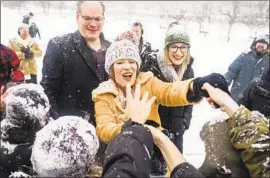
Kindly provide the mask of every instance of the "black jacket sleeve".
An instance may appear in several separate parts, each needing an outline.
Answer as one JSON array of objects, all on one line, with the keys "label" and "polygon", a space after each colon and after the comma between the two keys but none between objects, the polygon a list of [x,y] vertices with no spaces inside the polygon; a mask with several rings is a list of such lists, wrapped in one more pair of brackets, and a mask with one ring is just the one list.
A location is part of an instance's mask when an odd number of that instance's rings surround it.
[{"label": "black jacket sleeve", "polygon": [[256,87],[261,85],[262,84],[262,80],[260,78],[256,78],[254,79],[248,83],[248,84],[245,89],[243,93],[243,97],[238,100],[237,99],[237,104],[240,105],[244,105],[247,109],[252,110],[252,106],[251,103],[252,101],[255,97],[255,93]]},{"label": "black jacket sleeve", "polygon": [[174,168],[171,174],[171,178],[190,178],[194,177],[199,178],[204,178],[204,176],[192,165],[186,162],[181,164],[180,164]]},{"label": "black jacket sleeve", "polygon": [[[190,125],[190,121],[192,117],[193,106],[191,105],[187,105],[189,106],[184,106],[183,109],[183,114],[182,116],[185,127],[185,129],[188,129]],[[191,64],[188,67],[185,72],[183,78],[183,80],[185,80],[189,79],[194,78],[194,72],[192,67],[191,66],[194,60],[194,58],[190,59],[192,60]]]},{"label": "black jacket sleeve", "polygon": [[105,153],[105,163],[102,177],[149,177],[151,169],[151,154],[153,150],[153,139],[151,133],[148,129],[141,125],[135,123],[130,120],[123,125],[122,132],[113,139],[109,144]]},{"label": "black jacket sleeve", "polygon": [[[8,172],[10,172],[17,171],[19,167],[23,165],[28,166],[32,165],[31,164],[30,160],[32,149],[32,144],[28,143],[27,144],[11,145],[7,142],[2,142],[1,140],[0,155],[0,167]],[[11,147],[15,147],[13,149],[12,151]]]},{"label": "black jacket sleeve", "polygon": [[56,102],[57,98],[61,91],[61,87],[63,71],[63,59],[61,53],[60,45],[61,45],[57,39],[51,39],[48,44],[47,46],[47,50],[43,60],[42,79],[40,83],[43,87],[45,92],[49,99],[51,106],[51,115],[54,119],[58,118],[58,108]]}]

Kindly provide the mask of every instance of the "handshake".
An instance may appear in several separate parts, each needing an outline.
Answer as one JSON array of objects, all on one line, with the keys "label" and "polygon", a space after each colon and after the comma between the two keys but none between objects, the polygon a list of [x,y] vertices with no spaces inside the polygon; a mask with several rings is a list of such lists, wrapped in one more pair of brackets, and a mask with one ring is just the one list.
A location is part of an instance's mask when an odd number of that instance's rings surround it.
[{"label": "handshake", "polygon": [[33,59],[34,55],[32,51],[31,53],[30,47],[28,45],[27,48],[23,46],[23,47],[20,48],[20,51],[24,53],[25,57],[25,59]]},{"label": "handshake", "polygon": [[[228,89],[228,84],[226,80],[223,75],[217,73],[213,73],[204,77],[197,77],[193,82],[193,91],[195,94],[197,99],[199,97],[204,97],[208,98],[210,97],[208,92],[206,91],[208,90],[202,89],[202,88],[205,83],[208,83],[212,86],[221,90],[225,92],[229,95],[230,95],[230,93]],[[216,103],[214,101],[214,106],[217,108],[221,107]]]}]

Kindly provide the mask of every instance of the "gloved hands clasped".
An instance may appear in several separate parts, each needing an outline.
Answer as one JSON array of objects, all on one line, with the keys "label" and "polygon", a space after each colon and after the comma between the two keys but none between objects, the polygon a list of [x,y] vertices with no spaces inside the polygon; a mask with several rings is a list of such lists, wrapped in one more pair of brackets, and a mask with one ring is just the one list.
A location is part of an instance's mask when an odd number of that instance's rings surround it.
[{"label": "gloved hands clasped", "polygon": [[26,49],[26,47],[21,47],[21,51],[25,54],[25,59],[32,59],[34,56],[33,52],[31,52],[31,50],[29,46],[28,45]]},{"label": "gloved hands clasped", "polygon": [[[213,73],[204,77],[197,77],[193,82],[193,90],[197,97],[209,97],[209,95],[206,90],[203,90],[202,87],[204,83],[208,83],[213,86],[213,87],[218,88],[222,90],[230,95],[230,93],[228,89],[228,84],[226,81],[226,80],[223,75],[217,73]],[[221,107],[218,104],[214,103],[214,106],[217,108]]]}]

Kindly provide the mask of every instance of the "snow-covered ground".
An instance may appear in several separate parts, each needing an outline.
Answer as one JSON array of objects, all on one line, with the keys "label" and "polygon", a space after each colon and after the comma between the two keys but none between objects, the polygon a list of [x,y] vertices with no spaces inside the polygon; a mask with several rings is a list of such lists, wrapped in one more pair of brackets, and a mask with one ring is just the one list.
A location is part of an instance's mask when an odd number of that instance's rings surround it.
[{"label": "snow-covered ground", "polygon": [[[213,72],[225,73],[230,63],[242,52],[248,49],[252,40],[249,35],[249,31],[246,26],[239,24],[233,26],[232,31],[231,39],[228,43],[226,40],[227,31],[223,28],[227,25],[213,24],[209,27],[209,34],[205,37],[201,34],[198,33],[198,24],[193,22],[189,22],[186,28],[187,28],[191,38],[191,53],[195,60],[193,65],[195,76],[201,76],[209,74]],[[194,107],[193,116],[190,128],[185,134],[184,143],[184,155],[189,162],[198,167],[202,164],[205,154],[204,149],[204,145],[199,136],[200,131],[204,123],[213,119],[223,117],[220,111],[213,109],[204,101]],[[41,36],[41,40],[37,39],[42,49],[44,54],[46,50],[46,46],[49,39],[55,36],[73,32],[77,29],[75,12],[65,13],[65,15],[61,15],[56,12],[49,15],[47,15],[40,13],[35,13],[34,21],[36,22],[40,30]],[[1,6],[1,43],[8,44],[8,39],[15,37],[17,34],[17,30],[24,14],[18,12]],[[152,47],[162,49],[164,38],[165,29],[161,29],[160,26],[167,23],[161,21],[157,19],[148,19],[146,18],[140,21],[143,23],[145,32],[144,35],[147,40],[152,43]],[[111,40],[113,40],[117,34],[130,28],[130,22],[127,20],[120,20],[112,15],[107,14],[106,20],[104,28],[105,37]],[[38,79],[41,80],[42,59],[41,57],[38,61],[39,70]],[[132,19],[136,20],[136,16]]]}]

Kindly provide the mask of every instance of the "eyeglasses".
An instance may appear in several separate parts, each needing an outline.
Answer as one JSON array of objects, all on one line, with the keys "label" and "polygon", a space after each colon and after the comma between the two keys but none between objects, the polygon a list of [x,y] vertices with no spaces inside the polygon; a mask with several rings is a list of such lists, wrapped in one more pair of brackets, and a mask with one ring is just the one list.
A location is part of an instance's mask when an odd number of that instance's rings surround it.
[{"label": "eyeglasses", "polygon": [[102,22],[105,18],[103,17],[93,17],[85,16],[80,13],[81,17],[83,18],[86,23],[89,23],[94,21],[94,23],[98,24]]},{"label": "eyeglasses", "polygon": [[186,52],[189,47],[190,46],[180,46],[180,47],[175,45],[171,45],[170,47],[169,45],[169,52],[171,52],[175,53],[179,50],[178,49],[182,52]]}]

